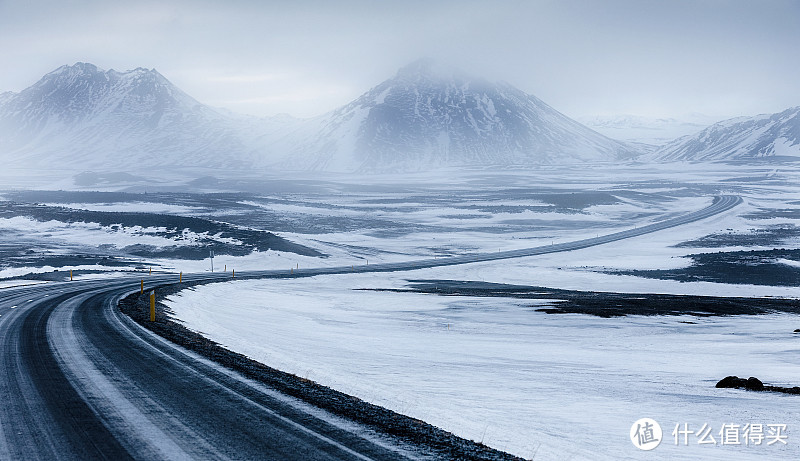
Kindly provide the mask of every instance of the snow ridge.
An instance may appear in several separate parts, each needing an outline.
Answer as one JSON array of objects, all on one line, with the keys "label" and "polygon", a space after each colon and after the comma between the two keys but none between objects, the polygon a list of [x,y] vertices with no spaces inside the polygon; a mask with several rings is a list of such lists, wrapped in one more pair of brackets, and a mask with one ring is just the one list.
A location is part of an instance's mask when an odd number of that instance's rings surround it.
[{"label": "snow ridge", "polygon": [[775,114],[767,114],[750,117],[739,117],[717,123],[692,136],[686,136],[675,140],[665,145],[654,154],[654,159],[665,161],[680,160],[703,161],[738,160],[775,157],[800,157],[800,105]]}]

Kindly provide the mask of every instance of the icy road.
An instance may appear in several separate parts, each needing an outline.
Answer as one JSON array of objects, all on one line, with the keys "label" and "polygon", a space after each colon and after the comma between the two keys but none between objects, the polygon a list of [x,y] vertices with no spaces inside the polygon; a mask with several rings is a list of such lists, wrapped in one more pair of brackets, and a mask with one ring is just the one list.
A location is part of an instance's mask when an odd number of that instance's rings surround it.
[{"label": "icy road", "polygon": [[[197,356],[150,333],[120,313],[116,306],[120,298],[139,289],[139,277],[122,276],[111,279],[56,283],[0,290],[0,395],[4,396],[0,413],[0,459],[304,459],[380,460],[414,458],[416,454],[362,428],[290,399]],[[728,210],[743,202],[739,196],[718,196],[706,209],[625,231],[589,239],[527,249],[385,264],[281,271],[241,272],[236,277],[282,277],[355,272],[399,271],[570,251],[646,234],[697,221]],[[227,281],[229,274],[205,274],[184,275],[185,281]],[[174,283],[176,276],[149,275],[146,288]]]}]

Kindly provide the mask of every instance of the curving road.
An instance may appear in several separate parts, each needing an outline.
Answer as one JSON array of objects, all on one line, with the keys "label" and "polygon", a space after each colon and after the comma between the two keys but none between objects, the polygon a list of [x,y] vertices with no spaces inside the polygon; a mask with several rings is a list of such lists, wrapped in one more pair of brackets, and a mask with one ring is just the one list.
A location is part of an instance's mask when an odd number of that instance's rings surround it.
[{"label": "curving road", "polygon": [[[37,459],[49,460],[66,459],[145,459],[382,460],[416,458],[420,453],[296,401],[197,356],[150,333],[120,313],[116,306],[119,298],[138,290],[139,277],[123,276],[99,280],[54,283],[0,290],[0,395],[4,396],[0,414],[0,460]],[[707,208],[658,223],[590,239],[513,251],[364,266],[302,269],[291,274],[304,276],[356,272],[396,271],[529,256],[580,249],[655,232],[710,217],[734,207],[743,201],[737,196],[720,196]],[[288,277],[287,271],[255,271],[238,273],[237,277]],[[218,281],[227,279],[229,274],[193,274],[183,277],[187,281]],[[149,276],[148,287],[175,282],[175,274]]]}]

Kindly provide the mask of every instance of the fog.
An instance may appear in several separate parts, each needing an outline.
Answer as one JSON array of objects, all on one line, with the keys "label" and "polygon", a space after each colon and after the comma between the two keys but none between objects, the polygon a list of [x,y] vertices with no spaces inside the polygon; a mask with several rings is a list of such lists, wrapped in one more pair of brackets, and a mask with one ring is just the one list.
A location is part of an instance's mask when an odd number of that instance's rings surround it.
[{"label": "fog", "polygon": [[0,2],[0,91],[20,91],[60,65],[82,61],[121,71],[138,67],[154,68],[201,102],[237,112],[264,115],[287,113],[300,117],[321,114],[347,102],[392,75],[402,66],[421,57],[433,57],[489,79],[507,81],[571,116],[626,114],[679,117],[693,112],[722,117],[774,112],[800,104],[800,88],[796,84],[800,63],[796,58],[800,37],[800,3],[791,0],[749,1],[506,1],[376,2],[372,1],[226,2],[170,0],[121,4],[97,1],[52,1]]}]

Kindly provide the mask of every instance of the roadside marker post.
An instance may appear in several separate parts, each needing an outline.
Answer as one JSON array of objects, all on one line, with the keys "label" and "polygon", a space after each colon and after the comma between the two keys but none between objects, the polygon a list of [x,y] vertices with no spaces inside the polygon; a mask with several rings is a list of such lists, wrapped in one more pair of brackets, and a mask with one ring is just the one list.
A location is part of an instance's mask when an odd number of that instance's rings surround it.
[{"label": "roadside marker post", "polygon": [[143,279],[141,280],[140,291],[140,295],[143,294]]},{"label": "roadside marker post", "polygon": [[235,269],[232,269],[232,278],[235,278]]},{"label": "roadside marker post", "polygon": [[74,271],[70,270],[70,281],[73,281],[73,272]]},{"label": "roadside marker post", "polygon": [[155,321],[155,293],[153,289],[150,294],[150,322]]},{"label": "roadside marker post", "polygon": [[182,272],[180,272],[179,277],[179,283],[182,283]]},{"label": "roadside marker post", "polygon": [[152,274],[152,267],[150,267],[149,270],[149,274]]}]

